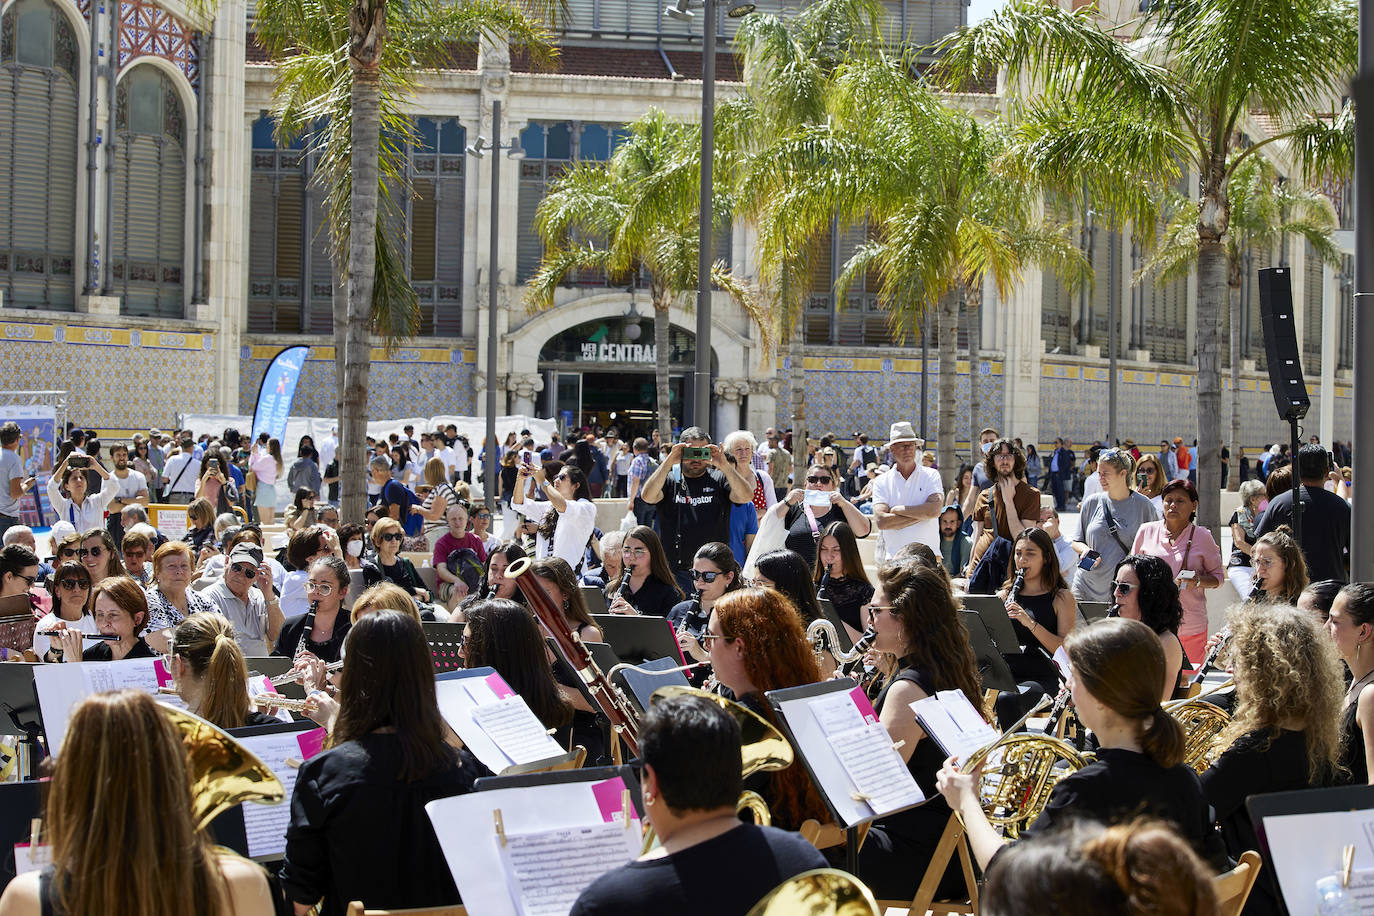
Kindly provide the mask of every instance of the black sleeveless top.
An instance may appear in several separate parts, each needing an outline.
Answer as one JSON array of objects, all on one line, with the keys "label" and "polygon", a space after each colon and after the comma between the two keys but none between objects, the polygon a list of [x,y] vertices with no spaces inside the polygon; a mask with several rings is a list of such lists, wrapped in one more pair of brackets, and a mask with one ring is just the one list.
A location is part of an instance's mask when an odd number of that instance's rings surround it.
[{"label": "black sleeveless top", "polygon": [[1341,721],[1343,738],[1342,755],[1342,763],[1349,773],[1347,785],[1364,785],[1368,783],[1368,772],[1365,748],[1365,738],[1357,719],[1358,695],[1343,708]]},{"label": "black sleeveless top", "polygon": [[874,593],[874,587],[863,579],[827,577],[824,581],[824,588],[818,591],[818,596],[830,600],[841,620],[857,631],[862,632],[864,627],[861,621],[860,608],[870,600]]},{"label": "black sleeveless top", "polygon": [[60,912],[57,906],[55,886],[53,879],[55,871],[53,866],[49,865],[41,870],[39,877],[39,895],[41,916],[56,916]]},{"label": "black sleeveless top", "polygon": [[[1029,628],[1014,619],[1011,625],[1023,650],[1021,654],[1004,656],[1017,682],[1034,682],[1051,695],[1058,690],[1058,676],[1054,665],[1043,646]],[[1053,590],[1040,595],[1021,594],[1016,601],[1036,623],[1050,633],[1058,636],[1058,621],[1054,606],[1055,594]]]}]

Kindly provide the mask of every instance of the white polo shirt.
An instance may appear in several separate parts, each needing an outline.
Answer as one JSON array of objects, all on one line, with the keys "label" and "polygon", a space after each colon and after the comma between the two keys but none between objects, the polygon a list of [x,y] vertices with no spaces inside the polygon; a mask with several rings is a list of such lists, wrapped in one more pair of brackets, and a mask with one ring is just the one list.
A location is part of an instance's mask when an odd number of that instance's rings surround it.
[{"label": "white polo shirt", "polygon": [[[874,485],[873,502],[886,504],[889,508],[900,506],[911,507],[924,504],[932,495],[943,496],[942,480],[938,471],[918,464],[909,478],[904,476],[894,467],[878,478]],[[882,531],[885,552],[890,556],[907,544],[918,541],[928,545],[939,557],[941,549],[938,516],[933,517],[902,528],[889,528]]]}]

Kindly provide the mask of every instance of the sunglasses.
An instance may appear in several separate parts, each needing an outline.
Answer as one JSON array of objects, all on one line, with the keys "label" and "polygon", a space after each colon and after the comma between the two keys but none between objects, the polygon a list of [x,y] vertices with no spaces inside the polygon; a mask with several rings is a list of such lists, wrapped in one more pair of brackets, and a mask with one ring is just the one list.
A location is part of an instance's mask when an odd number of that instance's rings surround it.
[{"label": "sunglasses", "polygon": [[74,547],[64,547],[61,551],[62,557],[67,558],[77,557],[78,553],[78,549]]},{"label": "sunglasses", "polygon": [[72,578],[63,578],[58,584],[60,588],[71,590],[78,589],[84,589],[89,588],[89,580],[80,580]]},{"label": "sunglasses", "polygon": [[237,563],[230,566],[231,571],[244,576],[251,577],[255,577],[257,573],[257,567],[251,564]]},{"label": "sunglasses", "polygon": [[1130,594],[1136,586],[1129,583],[1125,583],[1113,580],[1111,584],[1113,594],[1118,593],[1125,596]]},{"label": "sunglasses", "polygon": [[474,517],[477,519],[484,520],[488,520],[492,518],[491,513],[487,512],[480,512]]},{"label": "sunglasses", "polygon": [[378,542],[387,542],[394,541],[398,542],[403,540],[404,535],[401,533],[393,532],[383,534],[378,537]]},{"label": "sunglasses", "polygon": [[832,482],[834,478],[827,476],[815,476],[806,476],[806,482],[810,484],[827,484]]},{"label": "sunglasses", "polygon": [[96,546],[91,548],[82,548],[78,551],[78,555],[83,558],[90,556],[96,558],[102,557],[103,551],[103,546]]},{"label": "sunglasses", "polygon": [[712,583],[720,576],[724,573],[717,571],[705,571],[691,570],[691,576],[694,581],[702,581],[708,584]]},{"label": "sunglasses", "polygon": [[27,576],[17,573],[12,574],[17,578],[24,580],[29,588],[31,588],[37,580],[37,576]]}]

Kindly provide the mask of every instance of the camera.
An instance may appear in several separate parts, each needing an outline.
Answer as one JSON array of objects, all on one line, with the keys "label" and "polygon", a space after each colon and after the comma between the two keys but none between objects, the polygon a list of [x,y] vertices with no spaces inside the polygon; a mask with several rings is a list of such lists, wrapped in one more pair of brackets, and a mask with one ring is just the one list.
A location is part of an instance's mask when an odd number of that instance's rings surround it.
[{"label": "camera", "polygon": [[709,447],[684,447],[682,455],[683,460],[694,460],[709,461],[711,458],[711,452]]}]

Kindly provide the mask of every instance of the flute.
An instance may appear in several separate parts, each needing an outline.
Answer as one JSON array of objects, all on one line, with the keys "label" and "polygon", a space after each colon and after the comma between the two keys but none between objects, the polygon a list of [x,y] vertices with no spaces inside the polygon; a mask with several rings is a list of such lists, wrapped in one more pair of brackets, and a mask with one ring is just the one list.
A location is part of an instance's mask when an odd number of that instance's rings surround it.
[{"label": "flute", "polygon": [[[275,686],[281,686],[288,683],[299,682],[302,672],[292,670],[276,676],[270,677],[267,681]],[[325,667],[326,673],[331,673],[340,670],[343,666],[345,660],[341,659],[338,661],[327,663]]]},{"label": "flute", "polygon": [[[99,633],[93,634],[83,633],[81,635],[83,639],[109,641],[120,641],[122,637],[116,635]],[[53,629],[51,630],[35,631],[35,635],[40,635],[52,637],[58,636],[63,633],[78,632],[74,630]]]}]

